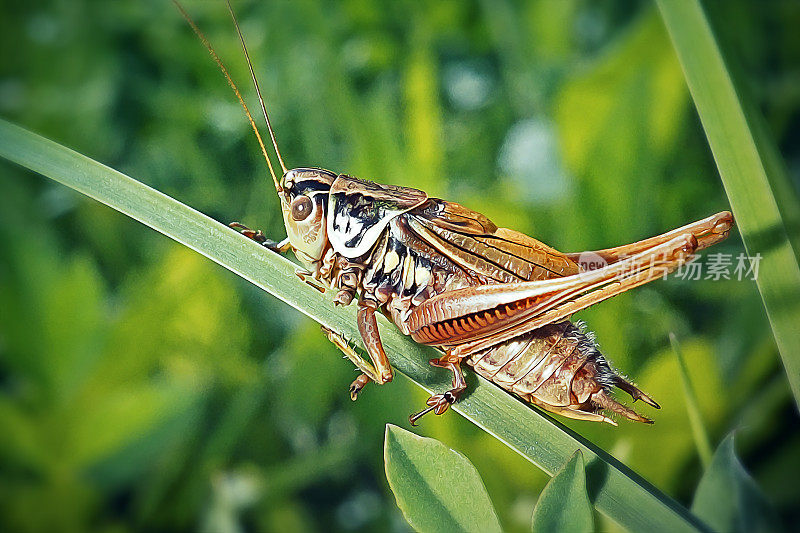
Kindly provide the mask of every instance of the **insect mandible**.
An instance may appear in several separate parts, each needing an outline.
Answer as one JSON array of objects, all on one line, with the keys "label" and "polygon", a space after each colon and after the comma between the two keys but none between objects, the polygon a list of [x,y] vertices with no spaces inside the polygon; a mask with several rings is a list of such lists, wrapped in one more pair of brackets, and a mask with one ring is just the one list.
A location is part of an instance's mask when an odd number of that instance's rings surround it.
[{"label": "insect mandible", "polygon": [[693,253],[725,239],[733,225],[732,213],[725,211],[658,236],[623,246],[590,252],[562,253],[518,231],[497,227],[486,216],[449,201],[431,197],[417,189],[375,183],[316,167],[285,168],[237,18],[228,4],[282,173],[279,180],[254,120],[235,83],[207,39],[178,2],[174,2],[213,57],[233,89],[259,141],[281,205],[287,238],[277,243],[237,222],[230,224],[244,235],[279,253],[292,251],[307,270],[301,276],[337,291],[336,304],[357,304],[357,325],[371,362],[364,361],[342,336],[323,328],[328,337],[362,372],[349,387],[353,401],[368,383],[384,384],[392,380],[393,371],[380,339],[376,314],[381,313],[416,342],[437,348],[442,355],[429,363],[453,372],[452,388],[428,399],[426,408],[408,418],[413,425],[425,413],[443,414],[466,390],[462,363],[502,388],[543,409],[569,418],[616,423],[605,414],[613,413],[637,422],[653,422],[616,400],[611,393],[615,387],[658,409],[659,404],[615,371],[597,349],[593,335],[569,320],[573,313],[666,275],[687,262]]}]

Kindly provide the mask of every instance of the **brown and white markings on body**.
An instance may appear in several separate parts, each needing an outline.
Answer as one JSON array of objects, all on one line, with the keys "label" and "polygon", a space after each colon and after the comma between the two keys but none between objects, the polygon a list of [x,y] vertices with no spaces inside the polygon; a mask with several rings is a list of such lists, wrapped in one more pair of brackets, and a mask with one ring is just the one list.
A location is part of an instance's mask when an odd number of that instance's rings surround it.
[{"label": "brown and white markings on body", "polygon": [[[237,87],[210,44],[178,2],[173,0],[218,64],[245,111],[267,162],[283,214],[287,238],[277,243],[237,222],[230,225],[277,253],[292,250],[307,270],[298,274],[316,288],[318,282],[337,291],[336,304],[347,305],[356,302],[358,328],[371,362],[364,361],[342,336],[323,328],[326,334],[362,372],[349,388],[353,400],[370,380],[380,385],[392,381],[392,368],[381,342],[376,317],[380,312],[418,343],[436,347],[443,354],[429,363],[453,372],[452,388],[427,400],[427,408],[409,417],[412,424],[429,411],[442,415],[467,388],[460,365],[466,363],[482,376],[524,400],[550,412],[571,418],[615,423],[606,414],[613,413],[638,422],[652,422],[613,398],[611,389],[618,388],[658,409],[658,404],[612,369],[583,325],[569,321],[574,312],[661,277],[683,265],[693,253],[725,239],[733,225],[733,216],[726,211],[655,237],[616,248],[571,254],[563,253],[517,231],[497,227],[484,215],[412,188],[384,185],[315,167],[285,168],[245,43],[232,8],[227,4],[244,52],[282,174],[279,180],[258,129]],[[598,258],[600,268],[587,269],[580,257]]]}]

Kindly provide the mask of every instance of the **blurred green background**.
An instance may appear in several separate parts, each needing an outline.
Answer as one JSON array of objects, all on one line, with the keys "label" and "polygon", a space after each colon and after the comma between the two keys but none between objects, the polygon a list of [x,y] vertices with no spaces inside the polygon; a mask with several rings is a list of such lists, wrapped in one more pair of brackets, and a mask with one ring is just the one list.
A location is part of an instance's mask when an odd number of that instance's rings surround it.
[{"label": "blurred green background", "polygon": [[[353,404],[346,391],[356,373],[311,321],[222,268],[102,205],[2,161],[0,176],[0,529],[8,531],[152,530],[408,531],[385,481],[382,452],[384,424],[407,425],[407,418],[428,396],[402,376],[386,387],[371,387]],[[413,186],[484,212],[498,224],[526,232],[565,251],[596,249],[646,238],[729,207],[670,41],[652,4],[634,1],[439,2],[431,3],[347,1],[235,2],[287,166],[321,166],[376,181]],[[170,2],[33,1],[4,3],[0,27],[0,115],[133,176],[223,222],[238,220],[280,239],[285,233],[257,145],[224,79]],[[623,422],[619,428],[576,422],[568,424],[686,505],[703,470],[692,437],[669,331],[678,335],[713,446],[736,427],[742,460],[777,507],[789,529],[800,520],[800,424],[754,282],[669,280],[649,285],[581,313],[609,358],[663,405],[652,427]],[[800,3],[789,0],[707,4],[721,37],[741,65],[743,80],[764,113],[798,187],[800,170]],[[419,431],[462,452],[477,466],[507,531],[527,531],[535,500],[548,477],[475,426],[452,413],[423,421]],[[223,2],[185,2],[253,103],[245,64]],[[714,252],[737,254],[744,250],[736,233]]]}]

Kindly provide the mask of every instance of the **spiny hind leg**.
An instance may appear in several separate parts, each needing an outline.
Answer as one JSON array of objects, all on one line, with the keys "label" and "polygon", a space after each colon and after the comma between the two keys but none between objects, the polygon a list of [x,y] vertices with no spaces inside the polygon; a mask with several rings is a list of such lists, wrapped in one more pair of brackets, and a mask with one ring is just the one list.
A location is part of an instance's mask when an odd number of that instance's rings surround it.
[{"label": "spiny hind leg", "polygon": [[245,236],[251,239],[274,252],[281,253],[288,251],[291,247],[288,237],[280,242],[271,240],[266,237],[261,230],[253,230],[246,226],[238,222],[233,222],[229,224],[229,226]]},{"label": "spiny hind leg", "polygon": [[426,414],[432,411],[437,415],[443,414],[452,404],[456,402],[466,388],[466,382],[462,371],[460,365],[462,358],[455,355],[450,351],[438,359],[431,359],[429,362],[432,366],[449,369],[453,372],[452,388],[444,393],[432,395],[427,401],[427,408],[410,416],[409,420],[412,426],[416,425],[417,420]]},{"label": "spiny hind leg", "polygon": [[[692,234],[685,234],[627,259],[595,270],[559,279],[528,282],[519,282],[469,289],[473,292],[487,288],[484,293],[503,291],[507,294],[518,293],[518,301],[538,287],[541,294],[548,285],[559,284],[559,290],[541,296],[538,304],[531,308],[536,314],[526,311],[528,318],[508,325],[505,329],[490,336],[473,340],[468,339],[453,350],[455,354],[464,357],[491,347],[533,330],[568,318],[575,313],[631,289],[663,277],[683,264],[697,248],[697,240]],[[462,296],[469,297],[469,293],[465,294],[465,289],[458,289],[433,297],[444,303]]]},{"label": "spiny hind leg", "polygon": [[371,381],[380,382],[379,376],[375,368],[361,357],[347,341],[343,336],[323,326],[320,327],[330,341],[342,351],[346,358],[350,360],[362,373],[350,384],[350,396],[353,401],[357,400],[358,393],[362,390],[365,385]]},{"label": "spiny hind leg", "polygon": [[577,262],[593,260],[593,256],[602,258],[606,264],[612,264],[629,257],[643,252],[658,245],[668,242],[675,237],[692,234],[697,240],[697,250],[704,249],[725,239],[734,223],[733,215],[726,210],[706,218],[654,237],[626,245],[600,250],[566,254],[570,258]]}]

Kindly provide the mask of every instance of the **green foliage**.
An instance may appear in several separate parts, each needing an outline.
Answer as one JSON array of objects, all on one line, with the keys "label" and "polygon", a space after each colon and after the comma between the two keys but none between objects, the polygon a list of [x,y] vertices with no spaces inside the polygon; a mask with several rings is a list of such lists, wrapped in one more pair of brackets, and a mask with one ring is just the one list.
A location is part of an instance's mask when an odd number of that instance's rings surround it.
[{"label": "green foliage", "polygon": [[759,113],[740,86],[736,84],[699,0],[659,0],[659,6],[674,43],[724,184],[745,245],[750,255],[762,255],[757,282],[798,407],[800,402],[800,307],[800,204],[787,177],[772,140],[766,131]]},{"label": "green foliage", "polygon": [[418,531],[427,532],[449,531],[500,532],[501,528],[497,516],[484,486],[477,471],[467,458],[434,439],[421,437],[391,424],[387,424],[384,445],[384,458],[387,478],[399,506],[408,522]]},{"label": "green foliage", "polygon": [[730,434],[724,439],[715,452],[712,460],[697,488],[691,510],[716,531],[743,532],[775,532],[781,529],[772,508],[755,482],[742,466],[734,451],[734,435]]},{"label": "green foliage", "polygon": [[674,334],[670,332],[670,342],[677,361],[680,378],[682,384],[687,414],[691,425],[693,438],[701,461],[706,469],[711,461],[712,453],[707,431],[704,424],[696,393],[693,386],[686,362],[684,358],[682,350],[678,341]]},{"label": "green foliage", "polygon": [[[388,387],[370,387],[355,404],[346,395],[354,370],[300,313],[126,217],[14,165],[0,162],[0,530],[186,530],[223,523],[260,531],[396,530],[405,527],[379,461],[386,422],[401,424],[428,396],[401,373]],[[646,0],[392,3],[326,0],[321,2],[235,2],[287,164],[322,166],[380,182],[414,186],[485,213],[499,225],[519,229],[561,250],[597,249],[642,239],[730,207],[667,33]],[[529,458],[553,474],[584,444],[589,497],[601,508],[630,485],[615,463],[596,462],[596,447],[605,450],[672,499],[688,506],[703,471],[667,333],[676,332],[711,444],[736,428],[740,457],[787,524],[798,523],[800,436],[797,413],[758,289],[751,280],[668,280],[654,283],[581,313],[608,359],[662,404],[653,427],[623,424],[616,428],[558,419],[574,433],[553,432],[550,420],[466,373],[472,394],[462,413],[486,414],[494,433],[508,425],[511,447],[452,412],[423,422],[421,431],[464,453],[478,467],[505,531],[529,531],[531,510],[548,478]],[[135,177],[224,223],[238,219],[278,239],[284,232],[258,148],[223,78],[170,3],[76,1],[8,3],[0,24],[0,76],[0,115]],[[796,199],[800,153],[796,80],[800,11],[797,2],[706,2],[726,58],[743,62],[737,87],[767,120],[753,129],[774,138],[776,150],[760,150],[789,238],[799,235],[783,202]],[[246,68],[223,3],[186,1],[252,103]],[[427,368],[425,354],[397,341],[398,363],[438,392],[448,385],[448,372]],[[737,232],[710,252],[737,254],[745,251]],[[642,518],[656,510],[640,501],[616,508]],[[771,166],[781,167],[785,160],[790,187],[775,188]],[[194,243],[217,239],[217,226],[203,226]],[[599,512],[598,529],[617,531],[619,526]],[[90,378],[94,392],[88,400],[81,392]],[[340,326],[352,325],[352,315],[341,315]],[[245,244],[244,253],[270,257]],[[195,273],[185,279],[173,267]]]},{"label": "green foliage", "polygon": [[542,491],[533,513],[532,530],[537,533],[554,532],[585,532],[594,531],[593,509],[587,496],[585,468],[581,451],[577,450],[564,466],[548,483]]},{"label": "green foliage", "polygon": [[[0,156],[22,164],[110,206],[153,228],[204,255],[259,287],[273,294],[327,327],[352,339],[358,337],[357,328],[348,309],[336,307],[330,290],[321,298],[318,291],[296,277],[294,264],[196,211],[120,173],[0,119]],[[549,418],[541,415],[480,377],[469,395],[454,405],[454,409],[546,471],[552,472],[569,451],[579,446],[605,473],[597,482],[595,502],[598,508],[624,525],[676,531],[693,529],[693,519],[687,511],[654,488],[642,483],[610,456]],[[434,376],[425,362],[430,350],[414,343],[393,328],[382,329],[382,339],[395,367],[428,390],[445,388],[448,382],[442,375]],[[302,397],[305,405],[314,397],[310,393]],[[165,277],[169,281],[177,273],[170,271]]]},{"label": "green foliage", "polygon": [[[5,263],[0,292],[7,354],[15,356],[5,358],[19,380],[15,394],[1,398],[0,423],[8,432],[2,446],[2,457],[12,465],[2,489],[2,514],[15,529],[51,529],[63,526],[80,529],[97,505],[84,485],[83,476],[94,469],[98,479],[113,486],[151,468],[146,454],[132,452],[137,446],[153,447],[168,426],[196,411],[204,390],[216,386],[239,386],[249,382],[253,367],[243,356],[249,341],[238,298],[229,281],[209,276],[209,264],[188,250],[172,249],[157,268],[143,276],[128,278],[119,291],[125,310],[113,310],[97,268],[87,257],[76,257],[63,264],[52,236],[32,219],[25,227],[39,234],[31,243],[12,220],[24,220],[30,205],[23,202],[22,187],[9,184],[2,202],[4,242],[20,250]],[[38,485],[29,481],[31,474],[46,481]],[[37,332],[35,339],[24,333],[32,328]],[[225,327],[225,336],[216,331]]]}]

